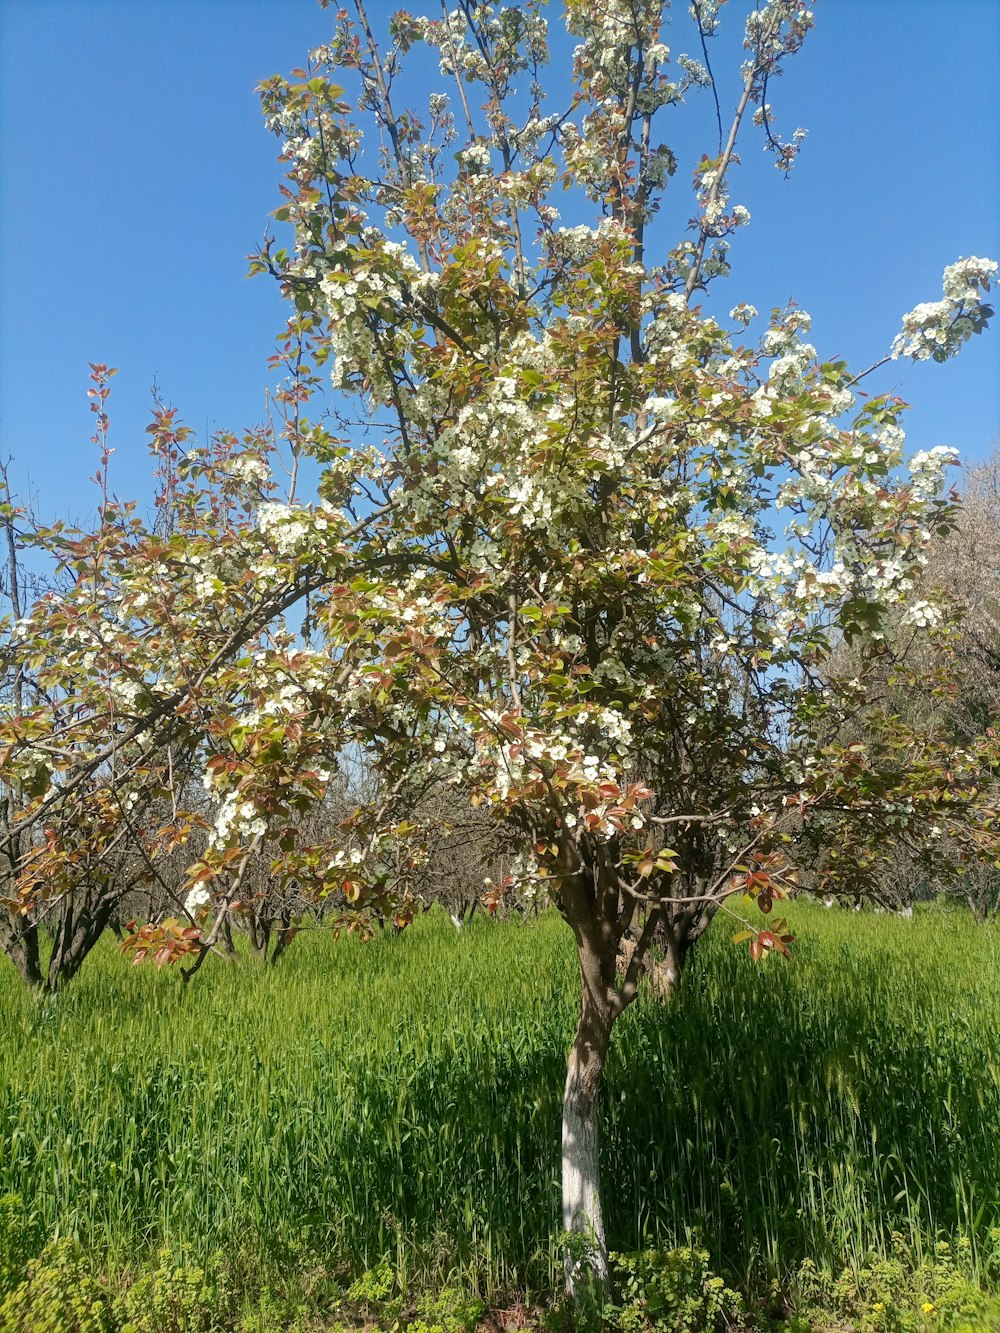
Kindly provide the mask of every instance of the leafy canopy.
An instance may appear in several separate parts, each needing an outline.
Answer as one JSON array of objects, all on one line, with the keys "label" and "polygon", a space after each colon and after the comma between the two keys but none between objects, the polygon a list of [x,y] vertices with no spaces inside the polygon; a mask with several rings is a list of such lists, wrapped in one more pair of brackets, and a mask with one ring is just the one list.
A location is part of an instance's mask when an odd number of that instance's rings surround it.
[{"label": "leafy canopy", "polygon": [[[290,247],[268,241],[252,266],[277,277],[294,308],[276,360],[287,368],[274,427],[196,447],[172,411],[159,410],[151,432],[162,483],[159,524],[147,530],[132,509],[105,502],[99,532],[44,535],[74,577],[71,587],[37,606],[9,643],[38,676],[33,707],[5,722],[5,779],[21,796],[20,828],[42,830],[20,890],[25,903],[80,874],[67,833],[85,826],[89,868],[153,796],[167,791],[178,752],[200,765],[215,806],[210,846],[191,878],[232,905],[249,850],[270,846],[276,871],[354,910],[375,903],[408,912],[408,884],[424,853],[419,798],[442,785],[509,826],[521,850],[512,885],[529,896],[584,884],[624,932],[634,921],[696,928],[738,893],[768,907],[810,852],[810,829],[829,837],[844,820],[869,835],[974,820],[981,758],[900,729],[871,751],[843,742],[845,721],[864,709],[864,666],[878,654],[883,616],[912,596],[934,534],[952,521],[941,478],[955,451],[939,448],[906,459],[902,401],[858,393],[859,373],[819,357],[800,308],[776,309],[765,323],[744,303],[719,320],[703,306],[706,284],[729,273],[728,242],[750,215],[728,196],[738,137],[751,119],[786,172],[804,136],[780,139],[767,88],[813,24],[804,5],[772,0],[746,17],[742,88],[728,129],[694,168],[691,204],[659,127],[702,84],[715,92],[706,57],[721,6],[702,0],[686,37],[697,57],[667,47],[660,0],[567,0],[564,19],[575,42],[571,92],[556,106],[542,7],[461,3],[439,20],[397,13],[381,50],[360,2],[301,70],[263,85],[264,110],[288,171],[277,219],[293,228]],[[891,354],[943,359],[986,324],[993,263],[972,257],[946,269],[944,299],[909,313]],[[376,777],[352,815],[320,839],[302,837],[298,816],[358,764]],[[840,636],[860,644],[858,675],[837,682],[822,667]],[[328,376],[351,425],[306,415]],[[153,940],[167,958],[203,948],[206,936],[181,928]],[[781,932],[752,929],[752,950],[785,949]],[[183,812],[145,838],[184,838]],[[414,110],[397,99],[430,81],[436,89]],[[919,625],[934,628],[935,607],[922,600]],[[316,476],[315,499],[300,499],[304,476]],[[302,632],[286,618],[307,603]]]}]

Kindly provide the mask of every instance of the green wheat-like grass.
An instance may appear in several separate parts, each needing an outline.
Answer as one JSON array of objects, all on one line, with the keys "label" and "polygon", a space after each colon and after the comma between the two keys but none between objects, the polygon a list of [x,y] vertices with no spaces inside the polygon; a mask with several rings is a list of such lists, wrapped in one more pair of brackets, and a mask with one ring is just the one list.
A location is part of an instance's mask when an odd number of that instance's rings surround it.
[{"label": "green wheat-like grass", "polygon": [[[560,1106],[566,1051],[575,1024],[576,966],[571,934],[553,914],[526,925],[475,924],[460,933],[435,912],[401,935],[365,943],[304,932],[276,970],[247,963],[209,965],[187,986],[178,973],[133,968],[109,945],[101,948],[65,995],[41,1002],[26,992],[10,966],[0,965],[0,1193],[19,1192],[47,1233],[74,1233],[114,1264],[129,1266],[167,1242],[240,1257],[281,1271],[318,1261],[347,1277],[387,1256],[411,1283],[458,1277],[486,1293],[550,1287],[558,1260]],[[937,909],[907,921],[793,904],[788,916],[799,937],[792,963],[752,964],[720,921],[697,951],[678,999],[666,1009],[644,998],[619,1022],[606,1078],[602,1154],[609,1244],[619,1250],[699,1236],[718,1269],[741,1280],[788,1274],[805,1258],[837,1268],[905,1243],[918,1259],[941,1236],[964,1235],[980,1246],[1000,1219],[1000,933]]]}]

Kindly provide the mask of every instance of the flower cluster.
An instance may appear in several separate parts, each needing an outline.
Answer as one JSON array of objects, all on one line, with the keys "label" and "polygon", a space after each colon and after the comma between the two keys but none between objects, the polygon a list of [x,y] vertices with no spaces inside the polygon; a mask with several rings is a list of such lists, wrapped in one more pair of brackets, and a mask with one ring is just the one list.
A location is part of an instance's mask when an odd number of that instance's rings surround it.
[{"label": "flower cluster", "polygon": [[203,885],[199,884],[192,888],[186,896],[184,903],[184,909],[187,914],[192,917],[196,916],[199,910],[209,905],[213,899],[209,890]]},{"label": "flower cluster", "polygon": [[997,262],[973,257],[961,260],[945,269],[943,279],[944,298],[938,301],[921,303],[903,317],[902,330],[893,341],[891,354],[894,358],[909,357],[915,360],[932,359],[941,363],[953,356],[970,337],[984,329],[993,313],[992,308],[980,300],[980,291],[990,291],[990,283],[997,276]]}]

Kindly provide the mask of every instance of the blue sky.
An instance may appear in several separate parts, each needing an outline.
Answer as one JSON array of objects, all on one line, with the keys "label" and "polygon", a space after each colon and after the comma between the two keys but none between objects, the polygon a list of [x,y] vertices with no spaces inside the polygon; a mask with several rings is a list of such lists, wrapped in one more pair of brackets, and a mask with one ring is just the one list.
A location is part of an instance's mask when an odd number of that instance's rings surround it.
[{"label": "blue sky", "polygon": [[[43,516],[84,517],[94,506],[87,480],[95,462],[87,400],[88,360],[120,366],[111,401],[112,487],[123,497],[149,494],[145,434],[153,382],[195,430],[250,426],[264,416],[265,361],[283,319],[283,306],[268,279],[245,280],[245,256],[258,244],[278,197],[277,143],[263,129],[254,85],[272,72],[286,72],[329,35],[333,13],[304,0],[0,0],[0,456],[15,456],[14,477],[35,490]],[[885,352],[905,310],[939,296],[943,266],[968,254],[1000,258],[1000,105],[996,96],[1000,11],[997,0],[817,0],[817,26],[770,96],[782,131],[806,127],[810,133],[792,178],[785,182],[750,135],[731,196],[751,209],[753,224],[734,242],[734,272],[718,295],[724,309],[747,300],[763,311],[793,298],[814,316],[813,339],[824,357],[844,356],[859,370]],[[913,404],[908,433],[913,449],[954,443],[970,461],[988,454],[1000,430],[1000,316],[993,330],[947,365],[893,363],[868,384],[872,390],[897,392]],[[713,58],[725,105],[733,101],[743,0],[732,0],[722,13],[729,36]],[[683,151],[714,150],[713,115],[706,99],[683,130]],[[691,50],[686,5],[677,0],[667,43]],[[368,0],[376,23],[398,7],[398,0]],[[439,12],[430,0],[410,0],[414,12]],[[660,133],[672,143],[669,118]]]}]

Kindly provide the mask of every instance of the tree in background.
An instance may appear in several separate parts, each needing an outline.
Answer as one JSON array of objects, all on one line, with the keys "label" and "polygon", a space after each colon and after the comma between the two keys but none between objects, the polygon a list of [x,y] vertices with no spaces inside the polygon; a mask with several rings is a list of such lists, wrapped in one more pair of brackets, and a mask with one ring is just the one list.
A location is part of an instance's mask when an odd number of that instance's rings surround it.
[{"label": "tree in background", "polygon": [[[660,0],[567,0],[572,89],[547,74],[549,29],[538,5],[460,5],[438,20],[397,13],[381,46],[359,0],[301,70],[263,86],[264,107],[289,173],[277,219],[295,229],[291,247],[266,244],[253,267],[274,274],[294,307],[277,360],[289,369],[274,430],[195,448],[169,411],[157,412],[153,452],[169,468],[176,521],[168,534],[143,531],[130,512],[70,552],[76,587],[34,610],[24,642],[74,641],[54,670],[74,712],[52,748],[46,719],[9,721],[4,772],[28,797],[17,828],[55,829],[42,885],[71,872],[70,837],[95,807],[111,829],[118,810],[168,789],[168,752],[202,762],[215,820],[189,880],[212,903],[211,921],[143,928],[135,947],[197,968],[240,903],[253,856],[273,845],[273,876],[342,905],[334,918],[347,928],[372,909],[406,922],[449,796],[506,828],[518,854],[506,884],[528,901],[553,900],[573,931],[580,965],[580,1016],[568,1061],[562,1125],[564,1229],[579,1233],[570,1283],[608,1272],[600,1198],[597,1100],[613,1027],[659,948],[670,981],[716,914],[730,915],[754,957],[787,952],[791,937],[770,910],[815,855],[814,828],[825,834],[989,835],[991,814],[979,797],[980,755],[913,734],[871,751],[842,737],[850,719],[860,725],[887,615],[918,586],[932,538],[954,521],[941,482],[951,449],[904,456],[903,403],[883,395],[859,401],[857,373],[817,355],[803,310],[776,310],[760,333],[746,303],[717,319],[701,304],[707,284],[729,272],[728,244],[750,215],[728,197],[738,138],[752,119],[783,172],[792,166],[803,132],[781,139],[767,93],[813,23],[803,5],[774,0],[746,17],[741,93],[709,152],[693,167],[693,202],[675,182],[679,163],[657,128],[701,85],[716,95],[707,55],[721,7],[704,0],[672,52]],[[986,324],[993,262],[966,258],[945,271],[945,296],[908,314],[892,354],[943,359]],[[301,819],[361,759],[372,784],[324,837]],[[347,435],[305,414],[327,374],[346,401]],[[838,635],[857,645],[858,667],[849,681],[822,671]],[[827,881],[856,892],[862,871],[841,859]],[[274,460],[284,450],[289,484],[277,499]],[[313,503],[298,494],[307,471],[319,476]],[[96,542],[110,575],[90,578]],[[353,81],[357,124],[337,78]]]},{"label": "tree in background", "polygon": [[[5,558],[0,590],[7,608],[0,645],[4,690],[0,707],[13,753],[24,749],[23,761],[0,779],[0,827],[3,833],[0,879],[0,947],[30,986],[52,992],[73,978],[107,927],[119,929],[122,909],[146,897],[152,885],[164,886],[163,854],[186,840],[194,825],[175,822],[177,792],[191,777],[184,754],[167,744],[125,793],[117,760],[127,758],[127,746],[115,754],[116,709],[136,692],[128,677],[117,678],[118,655],[107,651],[114,637],[113,622],[102,613],[113,585],[114,543],[132,520],[109,499],[107,485],[109,368],[94,366],[90,393],[100,460],[95,480],[100,489],[99,530],[92,535],[40,529],[28,506],[16,502],[3,468],[0,516]],[[79,798],[51,802],[50,776],[78,755],[81,719],[97,733],[107,722],[106,756],[77,780]],[[45,571],[36,558],[44,550],[58,557],[57,569]],[[37,815],[58,803],[50,821]],[[171,896],[175,909],[180,906],[176,882]],[[68,598],[74,607],[69,616],[62,615]]]},{"label": "tree in background", "polygon": [[[959,617],[950,640],[962,665],[959,690],[952,703],[956,722],[967,740],[984,731],[1000,714],[1000,509],[1000,449],[995,449],[988,461],[967,470],[961,489],[961,502],[954,531],[947,541],[936,544],[928,559],[925,582],[930,589],[939,588],[956,603]],[[915,636],[909,651],[926,650],[925,641]]]},{"label": "tree in background", "polygon": [[[963,480],[961,500],[950,534],[930,547],[922,578],[908,598],[886,620],[879,664],[868,672],[868,707],[863,727],[858,719],[849,724],[845,737],[871,748],[899,742],[906,729],[921,739],[916,744],[937,743],[944,755],[966,749],[983,756],[979,782],[985,804],[996,805],[996,753],[990,742],[1000,713],[1000,507],[1000,468],[996,452],[989,460],[968,470]],[[952,837],[934,821],[931,838],[902,836],[818,851],[818,860],[828,862],[832,856],[846,855],[867,866],[870,879],[867,896],[888,908],[908,905],[916,893],[929,897],[943,890],[963,898],[980,921],[1000,910],[1000,879],[993,837]],[[842,641],[835,644],[826,670],[844,679],[853,676],[861,661],[856,646]]]},{"label": "tree in background", "polygon": [[[954,636],[960,669],[954,706],[963,743],[973,745],[980,743],[1000,721],[1000,516],[1000,452],[996,448],[989,460],[969,471],[963,490],[957,529],[950,541],[936,551],[927,573],[956,598],[960,617]],[[984,920],[1000,911],[1000,869],[992,842],[987,841],[977,850],[982,854],[961,860],[958,887],[977,919]],[[984,786],[993,788],[992,799],[996,804],[997,766],[989,762],[983,775]]]}]

